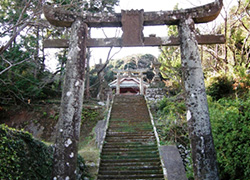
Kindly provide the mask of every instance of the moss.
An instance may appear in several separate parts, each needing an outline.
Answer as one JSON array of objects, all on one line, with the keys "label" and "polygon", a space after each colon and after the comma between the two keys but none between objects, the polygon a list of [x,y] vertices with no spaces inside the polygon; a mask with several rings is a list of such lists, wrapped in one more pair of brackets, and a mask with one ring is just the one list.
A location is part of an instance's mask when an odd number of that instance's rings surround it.
[{"label": "moss", "polygon": [[[30,134],[26,132],[8,128],[8,127],[0,124],[0,152],[1,150],[0,157],[0,179],[11,179],[15,180],[20,179],[35,179],[42,180],[51,179],[51,175],[53,154],[53,148],[44,144],[44,143],[34,139]],[[83,179],[88,176],[88,175],[84,161],[82,157],[78,156],[78,168],[77,170],[79,175],[77,179]]]}]

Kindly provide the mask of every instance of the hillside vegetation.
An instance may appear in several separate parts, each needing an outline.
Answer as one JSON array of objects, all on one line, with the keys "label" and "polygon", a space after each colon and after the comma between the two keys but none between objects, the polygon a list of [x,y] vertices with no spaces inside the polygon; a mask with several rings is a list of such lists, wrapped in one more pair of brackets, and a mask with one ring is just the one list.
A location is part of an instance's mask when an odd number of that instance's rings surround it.
[{"label": "hillside vegetation", "polygon": [[[52,146],[48,146],[40,141],[33,139],[32,135],[26,132],[14,129],[11,129],[4,125],[0,125],[0,165],[1,163],[0,170],[0,179],[10,179],[14,180],[23,179],[44,179],[48,180],[52,179],[51,175],[52,171],[52,166],[53,150]],[[78,173],[77,179],[82,180],[86,177],[89,177],[85,163],[82,157],[78,155],[77,175]]]}]

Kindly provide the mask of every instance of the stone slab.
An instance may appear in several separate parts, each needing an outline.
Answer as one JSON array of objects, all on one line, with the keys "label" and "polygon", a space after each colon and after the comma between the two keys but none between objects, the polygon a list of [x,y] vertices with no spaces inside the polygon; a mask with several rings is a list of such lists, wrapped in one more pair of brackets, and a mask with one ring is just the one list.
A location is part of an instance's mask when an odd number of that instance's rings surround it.
[{"label": "stone slab", "polygon": [[170,146],[161,146],[160,148],[160,152],[161,158],[165,167],[167,171],[167,179],[170,180],[188,180],[186,176],[186,175],[183,163],[178,150],[176,146],[168,145]]},{"label": "stone slab", "polygon": [[98,121],[98,122],[95,128],[96,139],[96,143],[99,149],[101,148],[101,145],[104,140],[105,136],[104,137],[105,133],[106,129],[105,129],[107,121],[108,120],[102,120]]}]

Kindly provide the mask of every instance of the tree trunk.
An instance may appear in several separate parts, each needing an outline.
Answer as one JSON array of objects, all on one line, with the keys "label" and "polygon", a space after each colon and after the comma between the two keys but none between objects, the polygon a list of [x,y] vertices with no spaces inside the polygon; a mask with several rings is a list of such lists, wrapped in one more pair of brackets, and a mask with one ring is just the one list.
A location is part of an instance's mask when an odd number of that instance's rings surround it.
[{"label": "tree trunk", "polygon": [[36,45],[35,49],[34,58],[35,63],[33,64],[35,64],[34,73],[34,78],[37,79],[38,72],[40,68],[39,65],[40,67],[39,56],[39,49],[40,49],[39,45],[40,33],[39,34],[40,29],[39,24],[36,28],[35,32],[36,34]]},{"label": "tree trunk", "polygon": [[90,61],[91,54],[90,49],[88,49],[87,56],[86,60],[87,58],[86,76],[86,96],[85,97],[88,101],[90,98],[90,77],[89,73],[90,69],[90,63],[89,65]]},{"label": "tree trunk", "polygon": [[67,50],[65,48],[63,51],[63,56],[60,63],[60,74],[59,81],[57,89],[58,92],[61,92],[62,88],[62,83],[64,75],[64,71],[63,71],[66,61],[63,59],[67,56],[66,55]]},{"label": "tree trunk", "polygon": [[[45,50],[43,42],[42,44],[42,56],[41,67],[40,72],[43,73],[45,69]],[[42,41],[46,40],[45,39],[44,34],[44,28],[42,28]]]},{"label": "tree trunk", "polygon": [[72,24],[71,31],[70,42],[69,49],[68,58],[66,66],[66,71],[63,90],[61,104],[60,115],[58,125],[55,147],[53,167],[53,179],[62,180],[68,179],[72,180],[76,179],[77,152],[77,149],[80,133],[81,116],[83,99],[84,77],[85,60],[86,50],[87,25],[80,20],[82,19],[78,19]]},{"label": "tree trunk", "polygon": [[179,24],[179,31],[181,42],[181,49],[182,69],[184,80],[185,91],[186,95],[187,117],[189,132],[191,143],[193,164],[194,168],[194,176],[196,180],[218,180],[218,170],[216,160],[216,154],[213,141],[210,122],[207,100],[205,89],[203,73],[201,63],[200,55],[197,42],[195,38],[194,27],[194,21],[190,18],[186,18],[188,19],[181,20]]}]

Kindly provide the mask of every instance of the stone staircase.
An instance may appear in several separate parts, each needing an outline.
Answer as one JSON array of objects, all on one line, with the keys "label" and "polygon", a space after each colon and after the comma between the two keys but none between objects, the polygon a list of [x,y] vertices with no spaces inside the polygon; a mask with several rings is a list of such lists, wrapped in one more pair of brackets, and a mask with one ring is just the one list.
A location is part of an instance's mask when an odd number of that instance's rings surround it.
[{"label": "stone staircase", "polygon": [[154,133],[147,107],[144,97],[137,95],[116,95],[113,104],[108,128],[105,140],[103,145],[98,176],[98,180],[123,179],[152,179],[156,180],[160,179],[164,179],[163,172],[161,165],[157,144]]}]

